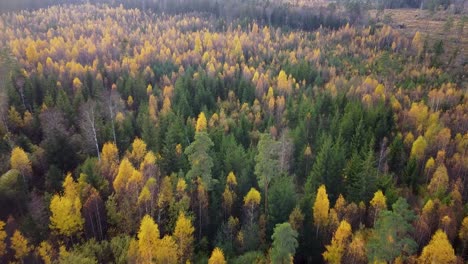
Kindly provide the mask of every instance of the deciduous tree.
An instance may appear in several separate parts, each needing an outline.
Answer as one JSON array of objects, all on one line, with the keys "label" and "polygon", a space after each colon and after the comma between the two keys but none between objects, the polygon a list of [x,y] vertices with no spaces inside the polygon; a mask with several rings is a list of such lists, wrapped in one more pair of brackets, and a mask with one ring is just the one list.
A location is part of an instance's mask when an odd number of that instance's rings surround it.
[{"label": "deciduous tree", "polygon": [[4,255],[6,254],[6,243],[5,238],[6,240],[7,235],[4,229],[5,223],[6,222],[0,221],[0,258]]},{"label": "deciduous tree", "polygon": [[427,188],[432,195],[443,194],[447,191],[449,180],[449,178],[446,166],[444,164],[440,164],[437,168],[433,175],[431,180]]},{"label": "deciduous tree", "polygon": [[180,212],[177,220],[173,236],[179,248],[178,253],[178,263],[186,263],[187,261],[191,261],[193,253],[194,248],[193,247],[194,238],[193,234],[194,232],[194,228],[190,219],[186,217],[184,213]]},{"label": "deciduous tree", "polygon": [[322,185],[318,188],[316,198],[313,207],[313,216],[315,227],[316,225],[317,235],[318,235],[319,230],[321,227],[325,227],[327,225],[329,210],[329,201],[325,185]]},{"label": "deciduous tree", "polygon": [[413,143],[411,150],[411,157],[413,157],[417,159],[417,160],[421,160],[424,156],[427,147],[427,143],[424,137],[423,136],[419,136]]},{"label": "deciduous tree", "polygon": [[31,162],[28,157],[25,151],[20,147],[15,147],[12,151],[10,160],[11,168],[14,169],[18,170],[21,174],[23,178],[24,183],[26,184],[26,177],[30,176],[32,172],[32,167]]},{"label": "deciduous tree", "polygon": [[63,185],[64,189],[64,195],[62,196],[58,194],[54,195],[51,201],[50,206],[51,213],[50,220],[50,228],[56,230],[61,234],[65,236],[70,237],[79,232],[83,229],[84,220],[81,215],[81,210],[82,206],[79,195],[76,189],[76,184],[73,179],[70,173],[66,177]]},{"label": "deciduous tree", "polygon": [[154,221],[149,215],[145,215],[141,221],[140,226],[138,233],[138,249],[139,257],[143,263],[153,263],[153,259],[155,258],[158,247],[160,236],[158,225]]},{"label": "deciduous tree", "polygon": [[23,259],[28,255],[31,250],[31,248],[29,244],[29,241],[24,237],[20,231],[16,230],[11,238],[11,247],[15,252],[15,258],[22,263],[24,263]]},{"label": "deciduous tree", "polygon": [[118,169],[118,173],[113,182],[113,187],[117,194],[120,194],[124,189],[127,184],[128,181],[132,175],[135,170],[135,169],[131,163],[127,158],[124,158],[121,162]]},{"label": "deciduous tree", "polygon": [[373,198],[370,202],[373,212],[373,219],[374,219],[373,223],[375,224],[375,219],[376,221],[379,212],[386,209],[387,207],[386,202],[386,198],[384,194],[383,194],[381,190],[376,191]]},{"label": "deciduous tree", "polygon": [[119,160],[118,149],[115,143],[111,142],[106,142],[108,143],[105,143],[102,149],[100,165],[101,168],[101,172],[105,178],[111,182],[113,182],[115,178],[117,173]]},{"label": "deciduous tree", "polygon": [[50,264],[52,263],[53,255],[53,250],[51,245],[46,241],[42,241],[37,249],[37,252],[40,257],[45,264]]},{"label": "deciduous tree", "polygon": [[448,239],[446,234],[440,229],[436,231],[428,245],[424,247],[421,255],[419,258],[419,263],[429,264],[430,263],[445,263],[447,264],[456,263],[456,258],[454,250]]},{"label": "deciduous tree", "polygon": [[196,125],[196,132],[201,132],[206,131],[207,125],[207,120],[205,115],[204,112],[200,112],[200,113],[197,120]]},{"label": "deciduous tree", "polygon": [[244,206],[246,207],[249,221],[250,225],[254,224],[253,223],[255,209],[257,208],[260,203],[261,197],[260,192],[258,192],[255,188],[251,188],[244,198]]},{"label": "deciduous tree", "polygon": [[351,225],[345,220],[341,221],[341,222],[333,236],[331,244],[326,246],[326,252],[323,253],[324,260],[329,263],[338,264],[342,262],[341,260],[346,247],[349,242],[348,241],[352,234]]},{"label": "deciduous tree", "polygon": [[90,147],[94,148],[96,154],[99,160],[101,159],[99,145],[99,129],[100,113],[98,108],[96,102],[90,100],[81,106],[80,111],[81,115],[80,124],[81,131],[83,136],[87,143]]},{"label": "deciduous tree", "polygon": [[178,248],[176,243],[172,236],[167,235],[160,239],[157,245],[156,258],[156,263],[167,264],[174,264],[179,263],[178,260]]},{"label": "deciduous tree", "polygon": [[210,259],[208,260],[208,264],[225,264],[227,263],[224,256],[223,252],[220,248],[216,247],[212,252]]}]

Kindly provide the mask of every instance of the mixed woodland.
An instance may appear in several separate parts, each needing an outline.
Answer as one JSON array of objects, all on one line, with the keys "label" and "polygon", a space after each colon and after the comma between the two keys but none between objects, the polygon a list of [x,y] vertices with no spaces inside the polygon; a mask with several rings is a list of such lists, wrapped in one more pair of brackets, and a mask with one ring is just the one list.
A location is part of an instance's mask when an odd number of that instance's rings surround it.
[{"label": "mixed woodland", "polygon": [[[319,7],[320,12],[307,12],[307,7],[279,9],[261,6],[244,13],[207,0],[205,12],[171,1],[161,1],[145,9],[131,5],[101,4],[57,5],[0,14],[0,208],[0,263],[400,263],[464,263],[468,257],[468,65],[462,49],[444,49],[444,41],[430,42],[425,34],[417,32],[410,37],[391,25],[366,21],[363,8],[339,4]],[[466,37],[463,19],[453,28]]]}]

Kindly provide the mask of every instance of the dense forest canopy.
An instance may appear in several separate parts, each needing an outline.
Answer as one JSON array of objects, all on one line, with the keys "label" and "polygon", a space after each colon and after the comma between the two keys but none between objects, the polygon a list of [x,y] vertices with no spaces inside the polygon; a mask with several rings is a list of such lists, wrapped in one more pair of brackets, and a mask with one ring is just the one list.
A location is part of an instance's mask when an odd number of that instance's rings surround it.
[{"label": "dense forest canopy", "polygon": [[[1,9],[0,22],[0,209],[0,262],[45,263],[463,263],[468,258],[468,94],[466,74],[468,67],[463,49],[466,17],[456,17],[453,29],[459,38],[435,41],[419,31],[409,37],[402,28],[384,20],[372,21],[365,10],[387,1],[366,4],[351,2],[328,3],[239,1],[101,1],[94,3],[51,1],[30,5],[27,0]],[[401,5],[418,6],[422,3],[403,1]]]}]

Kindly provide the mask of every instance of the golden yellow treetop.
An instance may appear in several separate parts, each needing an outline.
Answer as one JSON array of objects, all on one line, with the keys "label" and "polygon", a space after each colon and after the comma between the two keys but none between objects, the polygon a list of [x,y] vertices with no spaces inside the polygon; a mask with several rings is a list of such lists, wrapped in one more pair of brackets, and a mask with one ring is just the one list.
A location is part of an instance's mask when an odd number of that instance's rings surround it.
[{"label": "golden yellow treetop", "polygon": [[206,130],[207,126],[207,120],[205,115],[204,112],[200,112],[200,113],[197,120],[196,125],[196,132],[201,132]]},{"label": "golden yellow treetop", "polygon": [[209,260],[208,259],[208,264],[225,264],[227,263],[224,256],[223,252],[220,248],[216,247],[213,251]]},{"label": "golden yellow treetop", "polygon": [[252,187],[249,191],[244,198],[244,205],[247,206],[255,206],[260,204],[261,198],[260,192],[256,190],[256,189]]},{"label": "golden yellow treetop", "polygon": [[329,201],[325,185],[321,185],[318,189],[317,191],[317,195],[313,206],[313,216],[314,222],[316,226],[323,226],[327,225],[329,212]]},{"label": "golden yellow treetop", "polygon": [[386,198],[382,191],[380,190],[378,190],[378,191],[374,193],[374,196],[370,203],[373,207],[377,209],[382,210],[387,208],[386,202]]}]

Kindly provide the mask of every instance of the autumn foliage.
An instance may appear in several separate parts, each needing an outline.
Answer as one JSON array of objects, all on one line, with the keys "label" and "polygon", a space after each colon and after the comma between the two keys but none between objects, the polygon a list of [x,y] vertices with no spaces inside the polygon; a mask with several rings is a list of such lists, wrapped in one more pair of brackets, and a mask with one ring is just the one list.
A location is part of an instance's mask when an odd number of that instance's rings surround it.
[{"label": "autumn foliage", "polygon": [[[461,40],[437,41],[424,33],[379,20],[368,20],[367,12],[360,4],[347,1],[309,8],[307,1],[278,1],[266,4],[259,1],[238,1],[237,7],[209,0],[201,10],[196,1],[116,1],[99,1],[95,3],[54,5],[43,8],[0,13],[0,217],[0,262],[49,263],[354,263],[382,262],[401,263],[457,263],[468,258],[467,186],[468,162],[468,103]],[[235,12],[248,5],[242,14]]]}]

